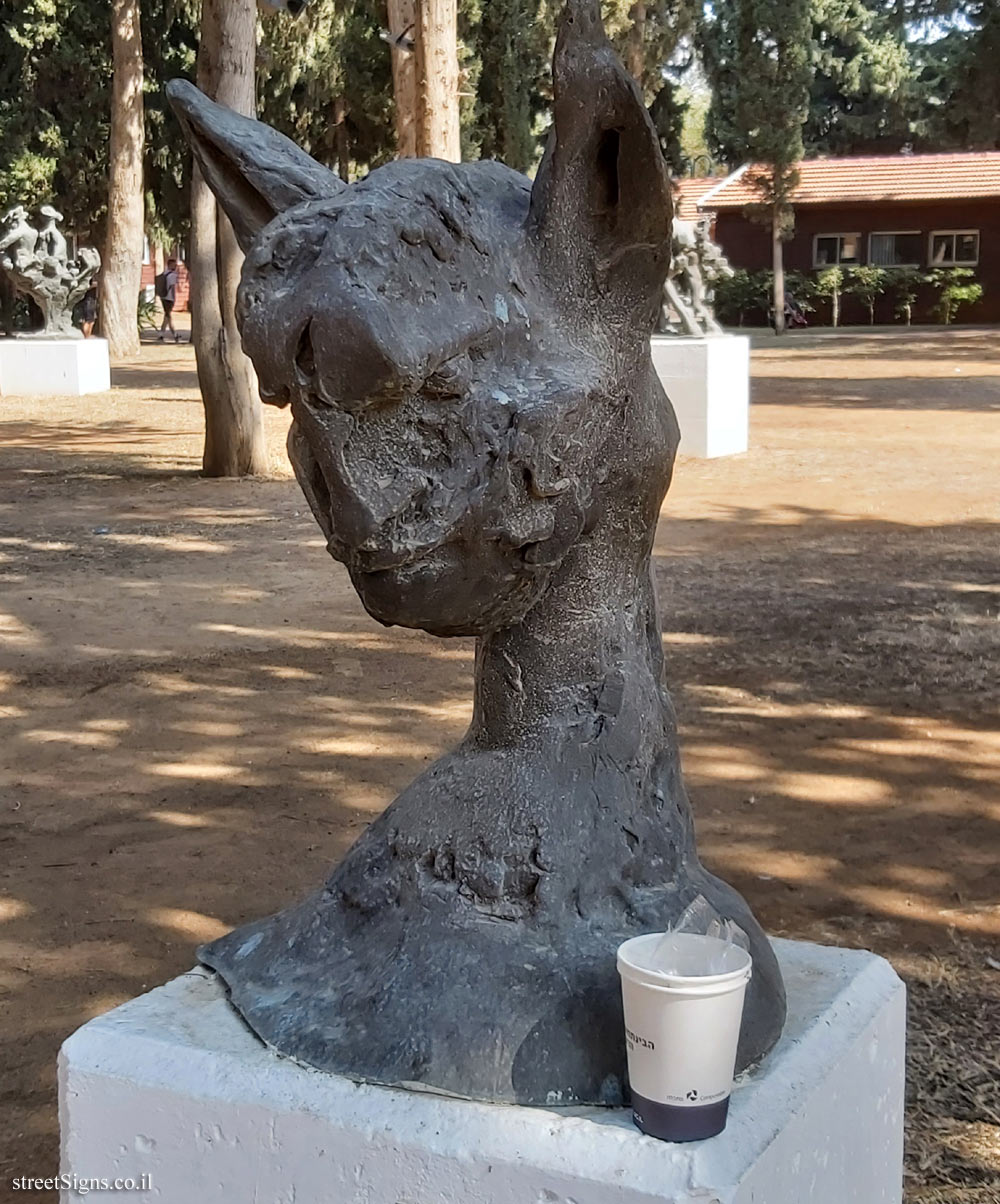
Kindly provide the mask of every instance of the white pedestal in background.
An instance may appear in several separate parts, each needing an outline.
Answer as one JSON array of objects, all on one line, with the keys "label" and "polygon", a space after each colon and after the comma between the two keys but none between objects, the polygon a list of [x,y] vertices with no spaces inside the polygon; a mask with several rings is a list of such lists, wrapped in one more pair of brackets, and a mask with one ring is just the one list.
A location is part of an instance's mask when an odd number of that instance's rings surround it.
[{"label": "white pedestal in background", "polygon": [[214,975],[198,969],[89,1023],[63,1044],[59,1066],[61,1172],[82,1177],[150,1177],[156,1204],[430,1204],[898,1204],[901,1199],[905,1012],[905,989],[887,962],[868,953],[776,941],[789,996],[789,1020],[779,1046],[734,1093],[727,1131],[708,1141],[672,1146],[638,1134],[627,1111],[592,1108],[565,1110],[494,1106],[356,1083],[299,1066],[268,1051],[237,1018]]},{"label": "white pedestal in background", "polygon": [[654,336],[652,340],[653,362],[664,388],[674,407],[681,430],[680,453],[705,459],[746,452],[749,444],[749,404],[750,340],[745,336],[720,335],[702,337]]},{"label": "white pedestal in background", "polygon": [[0,395],[37,396],[76,396],[109,390],[111,386],[108,342],[99,338],[81,339],[0,338]]}]

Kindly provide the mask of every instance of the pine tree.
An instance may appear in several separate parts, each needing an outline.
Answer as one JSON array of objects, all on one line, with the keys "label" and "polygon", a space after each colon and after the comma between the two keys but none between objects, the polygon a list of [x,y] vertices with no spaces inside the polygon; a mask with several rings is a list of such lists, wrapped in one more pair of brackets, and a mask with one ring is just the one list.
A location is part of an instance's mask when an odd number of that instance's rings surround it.
[{"label": "pine tree", "polygon": [[804,131],[805,146],[809,154],[891,153],[912,140],[912,123],[918,101],[916,67],[904,37],[904,31],[870,0],[813,0],[813,57],[815,72],[810,92],[809,114]]},{"label": "pine tree", "polygon": [[379,0],[316,0],[294,21],[280,14],[264,19],[258,61],[258,103],[261,118],[286,134],[318,160],[349,178],[361,174],[391,159],[397,149],[391,51],[379,35],[385,16]]},{"label": "pine tree", "polygon": [[481,157],[498,159],[518,170],[527,171],[538,161],[539,141],[536,125],[540,113],[547,104],[543,90],[550,53],[551,28],[541,17],[538,0],[490,0],[484,6],[475,34],[479,63],[479,81],[475,118]]},{"label": "pine tree", "polygon": [[928,108],[920,134],[920,149],[1000,149],[1000,7],[995,0],[970,0],[951,14],[954,19],[943,35],[914,47],[921,64],[921,82],[924,95],[934,97],[935,103]]}]

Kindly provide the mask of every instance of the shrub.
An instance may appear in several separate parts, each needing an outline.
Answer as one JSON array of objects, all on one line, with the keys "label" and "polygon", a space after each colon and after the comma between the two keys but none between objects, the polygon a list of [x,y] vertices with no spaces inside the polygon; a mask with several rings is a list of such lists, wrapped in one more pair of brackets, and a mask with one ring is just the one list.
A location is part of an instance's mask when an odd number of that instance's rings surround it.
[{"label": "shrub", "polygon": [[870,324],[874,325],[874,311],[877,298],[885,292],[889,281],[889,272],[884,268],[869,265],[865,266],[854,266],[849,269],[845,291],[859,298],[868,310]]},{"label": "shrub", "polygon": [[967,268],[934,269],[927,277],[927,282],[939,291],[938,299],[932,311],[935,317],[946,326],[954,321],[960,306],[977,303],[983,295],[983,286],[974,279],[974,272]]},{"label": "shrub", "polygon": [[901,267],[888,270],[888,287],[895,299],[894,312],[897,317],[904,318],[907,326],[911,325],[914,306],[918,298],[920,286],[928,282],[927,276],[918,269],[911,267]]},{"label": "shrub", "polygon": [[814,296],[829,297],[831,304],[831,322],[834,327],[839,326],[840,308],[840,298],[843,290],[845,277],[843,270],[838,266],[830,266],[817,273],[814,282]]}]

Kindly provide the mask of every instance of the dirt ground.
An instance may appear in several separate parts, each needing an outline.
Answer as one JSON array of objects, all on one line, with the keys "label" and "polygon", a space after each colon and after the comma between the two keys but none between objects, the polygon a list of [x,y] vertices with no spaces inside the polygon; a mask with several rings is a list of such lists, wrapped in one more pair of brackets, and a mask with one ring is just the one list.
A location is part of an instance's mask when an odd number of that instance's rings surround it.
[{"label": "dirt ground", "polygon": [[[141,363],[117,369],[112,392],[87,399],[0,400],[0,1201],[44,1198],[10,1190],[12,1176],[56,1173],[55,1055],[62,1039],[87,1019],[190,967],[194,944],[290,902],[317,884],[363,827],[422,766],[459,738],[470,713],[472,644],[379,627],[364,614],[342,568],[330,560],[283,456],[286,414],[268,411],[274,478],[227,483],[199,478],[201,413],[190,346],[146,346]],[[752,452],[713,462],[681,458],[655,546],[669,674],[683,723],[685,761],[706,862],[742,890],[774,933],[874,948],[892,959],[911,987],[908,1200],[925,1204],[1000,1202],[1000,331],[799,335],[755,349]]]}]

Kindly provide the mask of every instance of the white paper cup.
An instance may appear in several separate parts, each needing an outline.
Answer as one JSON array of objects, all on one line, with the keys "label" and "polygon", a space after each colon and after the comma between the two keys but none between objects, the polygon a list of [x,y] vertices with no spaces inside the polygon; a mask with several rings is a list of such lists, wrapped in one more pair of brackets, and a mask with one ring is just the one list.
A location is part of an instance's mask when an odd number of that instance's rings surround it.
[{"label": "white paper cup", "polygon": [[656,933],[627,940],[618,950],[617,963],[622,982],[628,1068],[635,1124],[646,1134],[668,1141],[691,1141],[714,1136],[726,1127],[746,988],[752,969],[751,955],[740,947],[712,937],[683,933],[670,935],[672,973],[655,969],[651,958],[665,934]]}]

